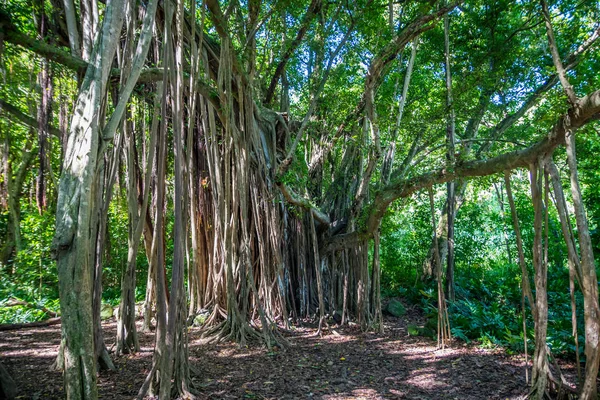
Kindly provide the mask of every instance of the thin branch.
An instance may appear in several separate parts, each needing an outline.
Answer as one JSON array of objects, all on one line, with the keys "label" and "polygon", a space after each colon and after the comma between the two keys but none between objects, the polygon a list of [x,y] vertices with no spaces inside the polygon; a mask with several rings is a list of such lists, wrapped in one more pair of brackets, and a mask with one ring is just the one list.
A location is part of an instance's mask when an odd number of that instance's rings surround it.
[{"label": "thin branch", "polygon": [[566,76],[566,72],[559,54],[551,22],[551,19],[548,6],[545,0],[540,0],[542,8],[542,12],[545,22],[545,23],[549,45],[555,67],[557,71],[561,84],[565,91],[571,105],[577,104],[577,97],[572,86],[569,82]]},{"label": "thin branch", "polygon": [[322,8],[322,0],[312,0],[304,16],[303,16],[300,28],[295,38],[286,50],[277,66],[274,74],[270,81],[265,98],[264,104],[269,104],[273,98],[276,86],[289,60],[301,43],[312,21]]}]

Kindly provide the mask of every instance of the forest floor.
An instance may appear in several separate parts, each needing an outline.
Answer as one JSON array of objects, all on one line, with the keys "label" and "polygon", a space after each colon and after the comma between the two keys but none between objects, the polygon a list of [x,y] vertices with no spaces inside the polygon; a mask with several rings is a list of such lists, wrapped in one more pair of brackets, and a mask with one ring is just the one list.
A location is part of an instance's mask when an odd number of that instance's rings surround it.
[{"label": "forest floor", "polygon": [[[484,349],[457,341],[449,348],[438,350],[435,342],[429,338],[408,335],[407,328],[410,323],[418,325],[424,322],[418,311],[409,308],[407,314],[401,318],[385,317],[385,333],[362,333],[357,326],[338,327],[332,324],[321,337],[315,336],[316,328],[307,325],[284,332],[289,344],[286,348],[271,351],[257,344],[242,348],[232,343],[207,344],[196,329],[190,330],[189,351],[193,382],[200,399],[389,399],[522,399],[527,393],[523,356],[508,356],[502,349]],[[0,359],[19,386],[21,399],[63,399],[62,374],[49,369],[56,356],[60,340],[60,325],[46,327],[0,332]],[[141,350],[138,354],[115,358],[116,372],[102,371],[99,376],[99,396],[104,399],[130,399],[136,396],[151,366],[154,333],[140,333]],[[104,325],[106,344],[110,347],[114,339],[116,326],[114,320],[109,320]]]}]

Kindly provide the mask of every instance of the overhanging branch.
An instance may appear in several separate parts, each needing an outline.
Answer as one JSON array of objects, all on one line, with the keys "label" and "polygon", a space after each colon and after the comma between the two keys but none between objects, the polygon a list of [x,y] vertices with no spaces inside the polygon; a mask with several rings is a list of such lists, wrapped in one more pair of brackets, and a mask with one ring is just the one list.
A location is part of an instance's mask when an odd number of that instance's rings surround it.
[{"label": "overhanging branch", "polygon": [[[72,55],[67,51],[31,37],[21,32],[11,23],[9,15],[4,11],[0,9],[0,32],[4,34],[4,40],[8,42],[31,51],[51,61],[58,63],[83,75],[88,67],[88,63],[82,59]],[[163,68],[144,68],[137,80],[137,84],[150,83],[157,82],[163,79]],[[215,107],[219,108],[218,97],[215,90],[207,83],[200,79],[197,80],[197,88],[200,94],[207,98]],[[110,73],[111,79],[118,80],[121,74],[121,70],[117,68],[113,68]]]},{"label": "overhanging branch", "polygon": [[343,248],[350,244],[370,236],[377,228],[389,205],[396,199],[408,197],[417,191],[433,185],[443,183],[461,178],[468,178],[486,176],[517,168],[527,167],[537,159],[552,154],[554,150],[565,142],[565,134],[569,131],[573,132],[587,123],[598,118],[600,114],[600,89],[582,98],[576,108],[571,108],[567,113],[560,117],[555,125],[543,139],[527,148],[502,154],[489,159],[466,162],[458,166],[452,171],[442,169],[422,174],[411,178],[394,180],[377,194],[370,207],[363,229],[355,232],[333,237],[325,245],[324,251],[327,252]]},{"label": "overhanging branch", "polygon": [[[32,117],[27,115],[20,110],[16,107],[2,99],[0,99],[0,112],[5,111],[7,112],[9,118],[14,121],[25,125],[34,129],[38,129],[38,123],[36,119]],[[61,133],[58,129],[53,127],[49,127],[50,134],[57,137],[61,138]]]},{"label": "overhanging branch", "polygon": [[314,206],[310,204],[308,200],[303,198],[294,192],[283,183],[277,184],[286,200],[290,203],[305,209],[311,212],[316,220],[323,224],[328,225],[330,224],[330,220],[328,216]]}]

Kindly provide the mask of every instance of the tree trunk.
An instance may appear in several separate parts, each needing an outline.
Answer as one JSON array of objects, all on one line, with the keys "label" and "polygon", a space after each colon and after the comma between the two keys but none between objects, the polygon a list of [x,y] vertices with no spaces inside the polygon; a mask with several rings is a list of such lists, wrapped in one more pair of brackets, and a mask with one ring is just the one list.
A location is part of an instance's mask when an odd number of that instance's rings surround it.
[{"label": "tree trunk", "polygon": [[575,142],[574,135],[570,131],[566,136],[567,157],[570,174],[571,191],[577,226],[581,255],[582,290],[584,299],[585,343],[586,366],[585,371],[585,379],[580,391],[580,399],[597,399],[597,380],[600,358],[600,313],[598,301],[598,283],[593,251],[587,219],[581,193],[578,177]]},{"label": "tree trunk", "polygon": [[559,173],[555,164],[553,161],[548,164],[548,169],[551,177],[555,199],[555,204],[559,217],[564,240],[567,245],[569,273],[569,288],[571,300],[572,318],[572,331],[575,347],[578,378],[579,383],[581,383],[581,369],[577,322],[577,318],[575,298],[575,279],[581,289],[582,281],[582,273],[580,259],[577,250],[567,208],[567,204],[565,198]]},{"label": "tree trunk", "polygon": [[532,386],[529,397],[538,400],[543,400],[546,395],[549,369],[546,338],[547,334],[548,318],[547,281],[547,266],[544,261],[542,240],[543,216],[542,182],[543,176],[543,170],[538,163],[531,166],[531,186],[532,200],[534,208],[534,229],[533,262],[535,273],[535,286],[536,290],[535,297],[535,349],[533,357]]},{"label": "tree trunk", "polygon": [[372,321],[372,325],[376,326],[379,332],[383,334],[384,328],[384,324],[381,306],[381,271],[380,248],[380,233],[378,230],[374,235],[373,263],[372,274],[373,275],[372,282],[372,290],[373,294],[372,299],[373,312],[374,316]]},{"label": "tree trunk", "polygon": [[[46,176],[49,172],[48,148],[49,128],[49,123],[52,118],[51,112],[52,108],[52,100],[53,90],[51,69],[48,61],[42,60],[42,69],[38,75],[38,82],[42,89],[42,93],[39,106],[37,111],[38,115],[38,153],[39,157],[38,174],[36,184],[36,197],[38,209],[40,214],[47,208],[47,187]],[[45,15],[42,19],[45,25]]]},{"label": "tree trunk", "polygon": [[442,267],[436,233],[437,231],[436,224],[433,188],[429,187],[428,189],[432,226],[434,246],[434,252],[435,272],[437,284],[438,309],[437,334],[438,348],[444,348],[450,343],[451,335],[445,298],[443,280]]},{"label": "tree trunk", "polygon": [[[164,243],[165,239],[164,230],[164,218],[163,214],[165,202],[166,158],[166,150],[167,112],[167,99],[168,87],[162,87],[160,126],[158,132],[157,143],[162,145],[157,146],[157,164],[155,195],[156,202],[155,211],[155,220],[152,247],[152,261],[150,274],[154,274],[156,306],[156,328],[155,345],[152,368],[138,394],[138,399],[144,398],[147,394],[151,396],[157,394],[155,386],[160,384],[158,373],[166,368],[167,356],[167,349],[165,340],[167,327],[167,303]],[[169,16],[172,20],[172,12],[168,6],[169,13],[165,22],[165,38],[170,28]],[[169,41],[163,44],[164,55],[168,54]],[[163,82],[168,82],[167,69],[165,68],[163,74]],[[146,311],[151,305],[146,297]]]},{"label": "tree trunk", "polygon": [[522,293],[526,296],[532,311],[534,318],[534,322],[536,319],[536,305],[531,288],[530,282],[524,255],[523,246],[520,227],[517,212],[512,193],[510,178],[510,172],[505,171],[504,177],[507,197],[511,211],[514,232],[515,232],[519,264],[521,268],[522,278]]},{"label": "tree trunk", "polygon": [[323,290],[323,284],[321,260],[319,255],[317,239],[317,236],[315,228],[314,219],[312,213],[309,213],[310,221],[311,236],[311,240],[313,244],[313,250],[314,264],[317,288],[319,315],[318,334],[320,334],[323,327],[323,323],[325,322],[325,306]]},{"label": "tree trunk", "polygon": [[[135,352],[139,350],[139,345],[135,323],[136,317],[135,298],[137,253],[145,221],[148,206],[151,173],[155,151],[158,122],[156,116],[158,112],[158,102],[155,102],[147,161],[145,168],[146,174],[142,187],[141,205],[138,196],[138,191],[142,181],[135,141],[135,131],[131,123],[125,121],[124,126],[128,128],[127,149],[128,193],[128,206],[129,226],[127,267],[122,279],[120,308],[117,331],[116,354]],[[131,71],[124,91],[130,91],[133,87],[132,79],[137,81],[150,46],[156,10],[158,1],[153,0],[148,3]],[[161,85],[157,92],[157,98],[161,97]],[[123,93],[128,97],[128,93]]]},{"label": "tree trunk", "polygon": [[0,399],[12,400],[15,399],[18,393],[18,387],[17,385],[1,362],[0,364]]},{"label": "tree trunk", "polygon": [[97,38],[92,57],[96,68],[88,68],[77,98],[76,107],[82,113],[75,113],[72,119],[59,187],[59,192],[56,216],[56,231],[52,246],[57,262],[62,322],[62,332],[65,343],[64,350],[65,390],[67,399],[96,399],[97,395],[92,306],[92,283],[93,267],[90,263],[90,256],[94,251],[94,238],[90,238],[92,215],[95,205],[94,183],[101,138],[99,123],[102,102],[105,95],[109,74],[123,22],[124,6],[123,0],[107,0],[102,30]]},{"label": "tree trunk", "polygon": [[20,201],[26,174],[35,158],[35,153],[31,148],[32,142],[30,138],[23,153],[21,162],[13,177],[12,165],[8,163],[5,167],[8,180],[6,183],[7,189],[8,220],[6,235],[4,239],[4,243],[0,248],[0,264],[8,274],[12,274],[14,258],[21,247],[20,220]]},{"label": "tree trunk", "polygon": [[[447,123],[447,168],[453,171],[455,163],[455,116],[452,93],[452,77],[450,65],[449,22],[449,15],[445,13],[444,18],[445,66],[446,84],[446,106],[448,110]],[[455,198],[455,182],[450,180],[447,184],[447,258],[446,281],[446,289],[447,297],[450,301],[454,301],[455,297],[454,268],[454,240]]]}]

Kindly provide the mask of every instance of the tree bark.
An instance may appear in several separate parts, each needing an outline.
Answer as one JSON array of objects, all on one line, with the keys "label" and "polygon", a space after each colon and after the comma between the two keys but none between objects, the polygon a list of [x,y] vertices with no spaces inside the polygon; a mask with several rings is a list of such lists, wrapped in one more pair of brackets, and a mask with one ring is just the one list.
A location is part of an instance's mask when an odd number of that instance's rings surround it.
[{"label": "tree bark", "polygon": [[536,163],[531,166],[531,186],[532,200],[534,208],[534,232],[533,255],[533,262],[535,273],[535,307],[536,311],[534,315],[535,321],[535,349],[533,357],[532,388],[529,397],[538,400],[543,400],[546,396],[549,369],[546,338],[547,334],[548,318],[547,281],[547,267],[543,255],[542,233],[543,223],[543,210],[544,206],[542,196],[542,190],[543,170],[539,163]]},{"label": "tree bark", "polygon": [[567,157],[570,174],[571,191],[577,226],[581,256],[582,289],[584,300],[585,342],[585,352],[586,358],[585,379],[580,391],[580,399],[597,399],[597,380],[600,358],[600,314],[598,300],[598,283],[592,244],[578,177],[575,141],[573,133],[569,132],[566,137]]},{"label": "tree bark", "polygon": [[[449,32],[450,28],[449,21],[449,15],[445,13],[444,20],[445,65],[446,85],[446,106],[448,110],[446,135],[447,147],[447,168],[451,170],[454,169],[455,161],[455,114],[452,93],[452,78],[450,62],[450,55]],[[455,297],[454,268],[454,230],[455,208],[455,182],[450,180],[447,184],[447,245],[448,249],[447,254],[446,285],[446,289],[447,297],[450,301],[454,301]]]},{"label": "tree bark", "polygon": [[[139,350],[139,345],[135,323],[136,315],[135,303],[136,271],[136,263],[139,244],[144,226],[149,199],[150,180],[155,151],[156,141],[157,119],[153,118],[151,129],[149,148],[145,169],[146,173],[143,185],[142,204],[138,204],[138,181],[141,181],[141,175],[135,142],[135,133],[132,129],[128,129],[129,133],[127,140],[128,200],[129,229],[127,267],[122,279],[120,308],[117,331],[116,354],[135,352]],[[158,0],[151,0],[148,4],[131,69],[124,88],[121,92],[119,103],[106,129],[112,129],[111,122],[120,120],[125,104],[124,99],[128,99],[138,78],[149,50]],[[160,88],[156,96],[161,97]],[[159,112],[155,108],[154,115]]]},{"label": "tree bark", "polygon": [[90,236],[92,215],[96,196],[93,189],[96,176],[96,169],[101,137],[99,123],[102,101],[105,94],[111,65],[116,49],[123,22],[124,6],[123,0],[107,0],[103,25],[94,48],[92,58],[97,67],[88,69],[78,94],[76,109],[83,111],[74,115],[71,123],[70,132],[60,182],[56,218],[56,231],[52,246],[57,262],[62,321],[62,333],[65,341],[64,352],[65,371],[64,375],[66,399],[96,399],[98,395],[96,384],[96,363],[94,348],[92,314],[92,281],[93,267],[90,263],[90,255],[94,250],[93,240]]}]

